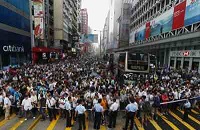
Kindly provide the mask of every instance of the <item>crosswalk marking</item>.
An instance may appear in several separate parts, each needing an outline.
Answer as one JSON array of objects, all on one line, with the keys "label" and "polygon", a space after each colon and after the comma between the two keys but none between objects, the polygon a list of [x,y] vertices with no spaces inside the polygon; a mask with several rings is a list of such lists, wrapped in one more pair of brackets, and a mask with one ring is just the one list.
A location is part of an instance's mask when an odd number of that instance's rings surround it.
[{"label": "crosswalk marking", "polygon": [[55,126],[60,117],[60,115],[58,115],[57,117],[56,115],[56,120],[53,120],[48,127],[47,130],[53,130],[53,129]]},{"label": "crosswalk marking", "polygon": [[195,130],[195,128],[194,128],[190,125],[184,121],[174,113],[171,111],[169,111],[170,114],[180,122],[184,125],[191,130]]},{"label": "crosswalk marking", "polygon": [[42,116],[41,115],[37,117],[29,127],[27,130],[31,130],[34,129],[34,128],[41,118]]},{"label": "crosswalk marking", "polygon": [[107,130],[106,127],[106,126],[101,125],[100,128],[100,130]]},{"label": "crosswalk marking", "polygon": [[[0,122],[0,127],[6,124],[9,120],[4,119],[4,120]],[[16,118],[16,114],[12,114],[10,117],[10,120],[14,118],[15,116]]]},{"label": "crosswalk marking", "polygon": [[[189,118],[198,124],[200,124],[200,121],[199,121],[190,115],[188,115]],[[178,109],[178,111],[180,111],[183,115],[184,112],[183,111]]]},{"label": "crosswalk marking", "polygon": [[198,114],[200,113],[192,109],[191,111],[195,114],[199,115]]},{"label": "crosswalk marking", "polygon": [[139,130],[144,130],[144,129],[141,124],[139,120],[136,118],[134,118],[134,120],[138,129]]},{"label": "crosswalk marking", "polygon": [[150,122],[154,127],[155,128],[157,129],[155,130],[162,130],[160,126],[152,119],[151,120],[148,116],[148,119]]},{"label": "crosswalk marking", "polygon": [[178,128],[171,122],[163,115],[162,115],[158,112],[157,114],[168,124],[171,128],[175,130],[179,130],[179,128]]},{"label": "crosswalk marking", "polygon": [[25,118],[21,118],[23,119],[19,119],[21,120],[19,121],[15,124],[13,125],[15,126],[11,126],[13,127],[9,129],[12,130],[16,130],[25,120]]}]

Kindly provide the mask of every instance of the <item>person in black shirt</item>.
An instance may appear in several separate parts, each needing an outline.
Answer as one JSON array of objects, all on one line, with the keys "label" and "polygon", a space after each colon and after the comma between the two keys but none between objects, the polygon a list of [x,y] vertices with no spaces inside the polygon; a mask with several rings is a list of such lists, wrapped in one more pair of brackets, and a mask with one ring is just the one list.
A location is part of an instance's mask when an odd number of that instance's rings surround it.
[{"label": "person in black shirt", "polygon": [[41,98],[39,103],[40,107],[40,112],[42,116],[42,120],[45,120],[46,118],[45,110],[46,100],[43,96],[43,94],[40,95]]}]

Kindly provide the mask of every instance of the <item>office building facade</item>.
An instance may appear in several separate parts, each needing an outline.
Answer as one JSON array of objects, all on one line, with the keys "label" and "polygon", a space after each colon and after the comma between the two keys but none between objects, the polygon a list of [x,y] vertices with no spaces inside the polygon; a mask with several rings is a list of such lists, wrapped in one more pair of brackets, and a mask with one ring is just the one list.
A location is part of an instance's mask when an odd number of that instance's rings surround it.
[{"label": "office building facade", "polygon": [[121,50],[140,50],[151,53],[156,55],[160,66],[170,66],[177,69],[181,68],[182,69],[198,71],[200,72],[200,59],[199,55],[200,49],[200,5],[200,0],[135,0],[132,2],[131,23],[130,42],[130,46],[126,48],[121,48]]},{"label": "office building facade", "polygon": [[31,46],[30,19],[30,5],[29,1],[26,0],[14,1],[1,0],[0,3],[0,13],[1,11],[0,20],[0,64],[1,68],[10,65],[17,65],[28,62],[31,60]]},{"label": "office building facade", "polygon": [[88,15],[86,7],[85,9],[81,9],[81,13],[80,11],[81,15],[81,34],[88,34]]}]

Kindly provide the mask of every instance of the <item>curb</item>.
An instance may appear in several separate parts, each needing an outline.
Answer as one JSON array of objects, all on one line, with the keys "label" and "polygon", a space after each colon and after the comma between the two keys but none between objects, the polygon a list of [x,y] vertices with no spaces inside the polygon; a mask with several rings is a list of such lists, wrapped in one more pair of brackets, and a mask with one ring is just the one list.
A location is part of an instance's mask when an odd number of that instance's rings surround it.
[{"label": "curb", "polygon": [[43,116],[39,115],[41,116],[37,117],[37,119],[31,124],[27,130],[32,130],[40,120],[40,118]]}]

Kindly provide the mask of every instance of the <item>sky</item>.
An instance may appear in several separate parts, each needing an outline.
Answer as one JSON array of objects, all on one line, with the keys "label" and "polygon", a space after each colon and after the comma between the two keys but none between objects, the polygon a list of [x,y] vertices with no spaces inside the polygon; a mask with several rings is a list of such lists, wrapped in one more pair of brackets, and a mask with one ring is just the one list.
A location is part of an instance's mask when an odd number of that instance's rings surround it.
[{"label": "sky", "polygon": [[103,28],[105,21],[109,8],[109,0],[82,0],[82,8],[87,8],[88,14],[88,24],[91,28],[93,30],[103,30]]}]

